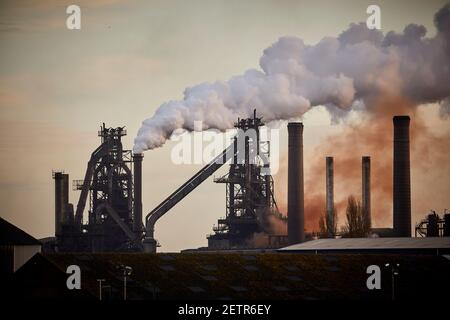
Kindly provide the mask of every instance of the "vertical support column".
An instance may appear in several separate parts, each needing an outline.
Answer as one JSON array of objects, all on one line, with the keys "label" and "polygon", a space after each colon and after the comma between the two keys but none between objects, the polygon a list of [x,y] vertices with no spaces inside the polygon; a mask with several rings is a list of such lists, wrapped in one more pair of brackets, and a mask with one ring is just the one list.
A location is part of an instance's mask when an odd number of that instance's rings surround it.
[{"label": "vertical support column", "polygon": [[288,203],[288,238],[290,245],[304,241],[305,237],[304,232],[304,187],[303,164],[303,123],[289,123],[288,126]]},{"label": "vertical support column", "polygon": [[55,182],[55,236],[58,237],[61,235],[61,225],[63,214],[64,207],[63,206],[63,173],[61,172],[54,172],[53,174],[53,178]]},{"label": "vertical support column", "polygon": [[68,209],[69,203],[69,175],[67,174],[62,174],[62,211],[61,222],[63,223],[67,223],[70,221]]},{"label": "vertical support column", "polygon": [[251,194],[252,194],[250,190],[251,182],[251,171],[250,158],[250,154],[249,137],[245,135],[245,149],[244,147],[245,153],[245,189],[243,203],[245,215],[250,213],[250,203],[249,205]]},{"label": "vertical support column", "polygon": [[142,166],[143,154],[133,154],[133,166],[134,174],[133,172],[134,183],[133,181],[134,189],[134,196],[133,209],[134,215],[133,217],[134,231],[138,237],[141,235],[143,227],[142,220]]},{"label": "vertical support column", "polygon": [[394,231],[397,237],[411,237],[411,199],[410,176],[410,155],[409,132],[409,128],[410,120],[409,116],[393,116],[394,131],[393,162],[393,223]]},{"label": "vertical support column", "polygon": [[[236,215],[235,208],[235,185],[234,183],[230,183],[228,187],[228,192],[229,200],[228,198],[229,204],[228,202],[229,212],[230,216],[234,217]],[[237,153],[238,147],[238,142],[237,137],[233,137],[233,156],[230,172],[230,176],[231,174],[233,179],[234,178],[235,172],[238,165],[238,157]]]},{"label": "vertical support column", "polygon": [[371,227],[371,190],[370,185],[371,181],[370,174],[370,156],[363,156],[362,159],[362,208],[363,208],[366,221],[369,227]]},{"label": "vertical support column", "polygon": [[[326,157],[326,207],[327,221],[326,225],[328,226],[334,226],[334,174],[334,170],[333,157]],[[328,230],[328,237],[334,236],[331,234],[332,230]]]}]

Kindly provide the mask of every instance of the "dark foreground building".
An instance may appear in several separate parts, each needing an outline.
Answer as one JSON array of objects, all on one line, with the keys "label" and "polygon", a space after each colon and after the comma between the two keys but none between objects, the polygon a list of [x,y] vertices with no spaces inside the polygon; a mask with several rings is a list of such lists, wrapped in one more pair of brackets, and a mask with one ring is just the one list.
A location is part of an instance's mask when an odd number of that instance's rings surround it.
[{"label": "dark foreground building", "polygon": [[0,274],[12,274],[37,253],[41,251],[42,243],[27,233],[0,217]]},{"label": "dark foreground building", "polygon": [[[268,299],[272,300],[317,299],[364,299],[387,300],[391,299],[391,270],[385,267],[386,263],[399,264],[399,272],[395,280],[396,299],[443,299],[450,284],[450,262],[445,256],[427,255],[380,255],[346,254],[334,255],[277,253],[195,253],[159,254],[155,255],[135,253],[85,254],[38,254],[15,273],[14,284],[9,298],[68,299],[99,299],[100,287],[99,279],[102,279],[102,295],[104,300],[123,300],[124,279],[122,271],[127,266],[132,272],[127,278],[127,298],[131,300],[146,299],[150,300],[193,299]],[[69,265],[78,265],[81,270],[81,290],[67,290],[66,283],[68,276],[65,271]],[[381,290],[367,290],[366,282],[369,275],[366,273],[368,265],[378,265],[381,269]]]}]

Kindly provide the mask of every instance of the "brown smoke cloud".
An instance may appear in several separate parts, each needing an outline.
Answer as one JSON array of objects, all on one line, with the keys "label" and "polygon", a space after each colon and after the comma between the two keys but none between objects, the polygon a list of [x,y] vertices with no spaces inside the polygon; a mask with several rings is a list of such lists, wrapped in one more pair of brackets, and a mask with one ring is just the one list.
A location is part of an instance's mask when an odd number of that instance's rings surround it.
[{"label": "brown smoke cloud", "polygon": [[[369,112],[363,113],[361,121],[349,123],[340,134],[330,136],[310,153],[305,153],[305,228],[309,231],[317,231],[319,218],[325,211],[325,156],[334,156],[334,173],[335,201],[340,226],[345,223],[345,209],[348,196],[354,195],[357,199],[361,197],[361,156],[371,156],[371,176],[372,220],[375,227],[392,227],[392,173],[393,131],[392,116],[397,115],[409,115],[411,119],[410,136],[411,144],[412,220],[414,224],[424,217],[431,208],[441,212],[446,208],[450,208],[450,127],[439,130],[433,130],[435,120],[427,110],[422,110],[405,98],[389,94],[375,98],[366,105]],[[275,193],[281,211],[286,213],[287,155],[281,158],[279,173],[275,177]],[[308,124],[305,123],[305,132]]]}]

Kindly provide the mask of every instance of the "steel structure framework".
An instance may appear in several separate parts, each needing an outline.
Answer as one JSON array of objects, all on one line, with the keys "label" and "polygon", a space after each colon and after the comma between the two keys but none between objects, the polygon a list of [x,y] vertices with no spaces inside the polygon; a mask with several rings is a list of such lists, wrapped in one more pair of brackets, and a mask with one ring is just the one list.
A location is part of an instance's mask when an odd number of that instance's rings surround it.
[{"label": "steel structure framework", "polygon": [[[144,252],[154,253],[159,245],[154,236],[155,223],[172,208],[227,162],[232,161],[229,174],[216,180],[217,183],[227,183],[227,203],[226,218],[219,220],[219,227],[215,228],[216,233],[207,237],[209,244],[226,242],[233,245],[242,245],[256,232],[267,231],[268,227],[267,220],[270,214],[279,219],[285,220],[278,211],[273,194],[273,180],[269,173],[270,163],[269,165],[270,143],[260,141],[259,127],[263,125],[261,118],[257,118],[255,109],[253,118],[238,120],[236,127],[239,131],[232,144],[164,200],[145,217],[145,238],[143,242]],[[274,243],[283,243],[283,236],[274,236],[268,240]],[[244,141],[244,150],[239,150],[240,140]],[[253,131],[253,135],[247,134]]]},{"label": "steel structure framework", "polygon": [[[73,181],[73,189],[81,191],[74,219],[69,223],[62,224],[62,233],[57,236],[57,246],[59,251],[84,251],[97,252],[120,251],[142,251],[142,230],[134,228],[135,220],[133,208],[134,194],[133,177],[132,173],[133,159],[132,151],[123,149],[121,138],[126,135],[125,127],[107,128],[104,123],[97,135],[101,138],[101,144],[92,154],[86,170],[85,179]],[[84,219],[85,205],[89,197],[89,203],[88,218]]]},{"label": "steel structure framework", "polygon": [[[218,220],[218,225],[213,227],[214,234],[208,236],[208,246],[212,248],[249,247],[249,241],[255,233],[263,232],[270,235],[268,216],[275,215],[280,218],[273,191],[273,179],[269,172],[270,164],[270,141],[260,141],[260,128],[263,124],[262,119],[257,117],[255,112],[253,118],[239,119],[235,126],[239,133],[233,139],[234,150],[238,150],[234,155],[229,171],[226,175],[213,179],[217,183],[226,183],[226,216]],[[243,142],[244,156],[239,158],[239,144]]]},{"label": "steel structure framework", "polygon": [[450,237],[450,214],[445,209],[442,218],[434,211],[427,215],[426,218],[417,223],[415,229],[415,237]]}]

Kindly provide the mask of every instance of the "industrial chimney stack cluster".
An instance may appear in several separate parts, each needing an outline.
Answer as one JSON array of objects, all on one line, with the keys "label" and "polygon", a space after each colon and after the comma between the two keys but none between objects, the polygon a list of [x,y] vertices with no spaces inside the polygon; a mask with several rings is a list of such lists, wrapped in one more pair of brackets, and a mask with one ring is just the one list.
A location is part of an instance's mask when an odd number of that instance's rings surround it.
[{"label": "industrial chimney stack cluster", "polygon": [[[142,222],[142,154],[134,154],[129,150],[123,150],[121,139],[126,133],[123,127],[108,128],[103,124],[99,133],[102,143],[92,154],[86,170],[85,179],[74,183],[75,190],[81,190],[77,208],[78,215],[74,214],[73,205],[69,203],[68,174],[61,172],[54,172],[55,188],[55,249],[61,251],[90,251],[94,252],[115,251],[141,251],[156,252],[157,241],[153,238],[154,225],[158,219],[218,169],[224,163],[217,160],[236,155],[236,153],[230,154],[230,147],[190,179],[165,200],[146,217],[146,227]],[[397,237],[411,237],[411,196],[410,175],[409,116],[394,116],[393,121],[394,127],[393,150],[393,235]],[[288,131],[288,244],[296,244],[305,241],[303,138],[304,125],[300,122],[292,122],[287,125]],[[369,226],[371,222],[371,157],[362,156],[362,208]],[[334,226],[334,157],[326,156],[326,204],[327,226]],[[270,176],[259,180],[264,187],[263,197],[257,196],[250,199],[262,198],[268,208],[275,204]],[[253,118],[241,119],[237,127],[250,128],[262,126],[261,119],[256,117],[256,110]],[[83,213],[89,195],[89,207],[87,223],[83,223]],[[246,163],[241,174],[246,174],[251,166]],[[238,173],[233,166],[230,170],[234,180]],[[223,237],[222,229],[216,228],[216,233]],[[145,230],[146,239],[141,242]],[[226,213],[234,218],[237,214]],[[248,205],[245,210],[253,212]],[[227,181],[224,177],[217,181]],[[253,228],[248,234],[254,233]],[[242,194],[251,194],[246,191]]]},{"label": "industrial chimney stack cluster", "polygon": [[[409,116],[393,116],[394,131],[393,152],[393,236],[398,237],[411,237],[411,197],[410,174]],[[303,123],[288,123],[288,238],[291,245],[305,240],[304,223],[304,180],[303,157]],[[362,156],[362,206],[366,221],[371,225],[371,161],[370,156]],[[329,156],[326,159],[326,213],[330,222],[333,218],[334,202],[334,158]]]}]

